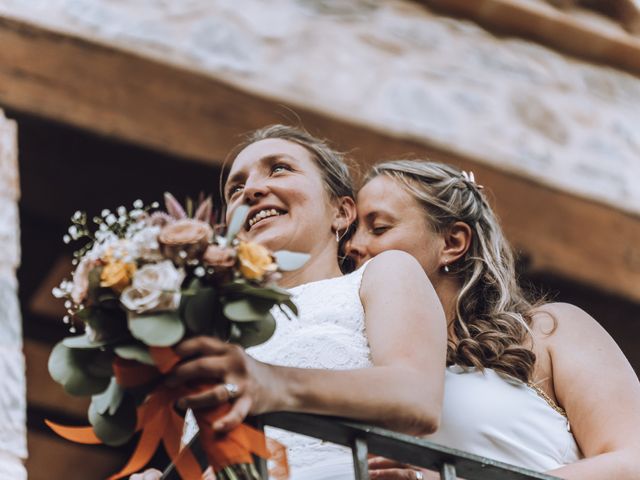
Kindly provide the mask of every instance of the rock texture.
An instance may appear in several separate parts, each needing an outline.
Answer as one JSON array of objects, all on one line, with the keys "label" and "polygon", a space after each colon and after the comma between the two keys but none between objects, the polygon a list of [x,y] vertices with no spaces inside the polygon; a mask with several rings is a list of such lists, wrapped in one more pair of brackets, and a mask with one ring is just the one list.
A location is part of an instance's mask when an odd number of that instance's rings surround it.
[{"label": "rock texture", "polygon": [[640,215],[640,79],[623,72],[573,59],[525,40],[495,37],[475,24],[436,15],[418,3],[405,0],[355,0],[348,2],[340,0],[184,0],[179,2],[167,0],[0,0],[0,15],[8,15],[103,42],[192,69],[295,106],[302,105],[376,129],[434,144],[570,192]]},{"label": "rock texture", "polygon": [[2,334],[0,338],[0,478],[26,479],[26,471],[21,460],[27,457],[26,436],[26,411],[25,370],[22,343],[21,317],[17,293],[17,285],[15,273],[20,258],[18,211],[17,203],[19,194],[17,155],[17,132],[15,122],[6,119],[0,109],[0,330]]}]

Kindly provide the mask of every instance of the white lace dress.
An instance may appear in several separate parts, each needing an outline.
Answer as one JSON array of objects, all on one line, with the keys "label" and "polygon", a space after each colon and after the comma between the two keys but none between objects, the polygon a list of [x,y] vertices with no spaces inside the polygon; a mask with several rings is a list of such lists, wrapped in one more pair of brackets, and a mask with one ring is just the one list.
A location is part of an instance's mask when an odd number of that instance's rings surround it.
[{"label": "white lace dress", "polygon": [[[299,316],[289,319],[276,308],[273,312],[277,325],[274,336],[265,343],[247,350],[250,355],[260,361],[277,365],[304,368],[333,369],[356,369],[372,366],[369,346],[365,333],[364,312],[359,293],[362,276],[366,265],[358,270],[345,276],[308,283],[289,289],[299,310]],[[286,446],[291,473],[290,480],[352,480],[354,476],[353,463],[350,449],[309,437],[274,428],[266,427],[265,434]],[[188,413],[182,443],[186,443],[197,431],[197,425],[192,415]]]},{"label": "white lace dress", "polygon": [[[369,347],[365,333],[364,312],[360,299],[359,292],[364,266],[357,271],[341,277],[313,282],[289,289],[299,310],[298,317],[290,320],[280,313],[276,313],[277,328],[273,337],[264,344],[248,349],[250,355],[263,362],[290,367],[330,369],[356,369],[372,366]],[[266,434],[287,446],[288,458],[291,470],[291,480],[350,480],[354,478],[352,456],[349,449],[308,437],[273,428],[266,428]]]}]

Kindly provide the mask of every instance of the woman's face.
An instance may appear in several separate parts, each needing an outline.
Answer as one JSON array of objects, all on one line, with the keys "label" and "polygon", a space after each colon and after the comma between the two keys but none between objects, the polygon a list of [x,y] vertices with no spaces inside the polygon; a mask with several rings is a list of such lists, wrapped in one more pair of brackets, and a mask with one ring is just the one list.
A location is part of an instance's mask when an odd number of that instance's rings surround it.
[{"label": "woman's face", "polygon": [[411,254],[418,260],[433,282],[441,266],[440,253],[445,245],[443,237],[435,233],[427,221],[424,209],[420,205],[398,182],[381,174],[368,182],[358,193],[357,201],[358,226],[354,235],[347,245],[347,254],[353,258],[358,266],[370,258],[386,250],[401,250]]},{"label": "woman's face", "polygon": [[312,252],[318,241],[324,244],[334,238],[331,229],[334,212],[319,169],[306,149],[298,144],[282,139],[264,139],[249,145],[238,154],[231,168],[224,192],[228,207],[227,211],[231,213],[241,204],[247,204],[250,208],[245,226],[246,235],[249,240],[257,242],[273,250],[289,249],[293,251]]}]

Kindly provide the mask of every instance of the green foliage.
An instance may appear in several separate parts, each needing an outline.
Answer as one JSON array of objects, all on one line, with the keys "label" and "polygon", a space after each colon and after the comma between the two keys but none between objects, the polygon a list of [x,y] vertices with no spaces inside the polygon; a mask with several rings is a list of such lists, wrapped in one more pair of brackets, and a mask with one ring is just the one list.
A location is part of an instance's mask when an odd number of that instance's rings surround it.
[{"label": "green foliage", "polygon": [[72,395],[83,396],[97,394],[102,392],[109,386],[111,371],[110,363],[108,363],[108,375],[105,376],[105,352],[87,349],[69,348],[61,342],[54,347],[49,358],[48,367],[51,377],[57,382],[62,385],[67,392]]},{"label": "green foliage", "polygon": [[302,267],[308,260],[310,256],[309,254],[284,250],[273,253],[280,271],[291,271],[296,270]]},{"label": "green foliage", "polygon": [[247,215],[249,211],[249,207],[246,205],[239,205],[235,210],[232,215],[231,219],[228,225],[227,232],[226,236],[227,244],[230,244],[237,234],[242,228],[246,220]]},{"label": "green foliage", "polygon": [[88,410],[88,417],[95,433],[105,444],[112,446],[118,446],[127,442],[134,433],[137,419],[136,416],[136,407],[134,401],[129,395],[125,394],[120,400],[119,404],[114,413],[105,410],[103,414],[99,412],[99,406],[103,408],[105,403],[103,399],[96,401],[96,397],[93,398]]},{"label": "green foliage", "polygon": [[177,311],[169,311],[165,312],[156,312],[148,314],[139,314],[129,313],[129,328],[133,336],[148,345],[161,347],[172,346],[181,340],[185,332],[185,327]]},{"label": "green foliage", "polygon": [[92,402],[97,413],[102,415],[108,412],[110,416],[115,414],[121,403],[125,393],[124,389],[116,381],[115,377],[112,377],[109,385],[105,391],[99,394],[92,396]]},{"label": "green foliage", "polygon": [[147,346],[141,343],[136,343],[134,344],[125,344],[114,347],[115,354],[121,358],[129,360],[134,360],[144,364],[154,366],[155,364],[150,354]]}]

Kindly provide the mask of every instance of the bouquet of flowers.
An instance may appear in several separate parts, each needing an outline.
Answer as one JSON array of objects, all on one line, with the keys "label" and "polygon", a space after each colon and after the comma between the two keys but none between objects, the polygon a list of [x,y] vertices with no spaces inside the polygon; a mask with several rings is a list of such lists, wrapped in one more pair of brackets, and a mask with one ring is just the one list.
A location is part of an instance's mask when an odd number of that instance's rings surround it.
[{"label": "bouquet of flowers", "polygon": [[[71,281],[63,281],[53,292],[56,297],[65,299],[67,314],[64,318],[72,334],[80,326],[84,333],[66,338],[54,347],[49,360],[50,375],[71,395],[92,396],[88,412],[89,427],[67,427],[47,422],[60,436],[82,443],[124,444],[137,432],[141,432],[140,441],[128,464],[111,479],[123,478],[144,467],[162,442],[182,478],[200,478],[201,470],[192,454],[180,445],[183,419],[173,408],[174,401],[190,392],[164,387],[163,378],[180,360],[170,348],[188,336],[211,335],[247,347],[266,342],[276,329],[271,310],[278,306],[287,316],[298,312],[288,292],[273,285],[282,271],[297,269],[307,260],[306,254],[282,251],[273,253],[261,245],[241,240],[238,235],[245,223],[248,208],[240,207],[234,212],[224,235],[212,221],[212,202],[209,197],[197,207],[188,201],[185,209],[168,192],[165,196],[166,211],[160,211],[158,202],[147,206],[137,199],[131,211],[121,206],[114,212],[103,210],[101,216],[93,218],[92,229],[84,212],[75,212],[64,242],[87,240],[74,255],[75,270]],[[252,477],[251,453],[266,456],[263,436],[245,424],[226,436],[219,445],[209,442],[207,455],[219,478],[235,478],[241,471]],[[212,421],[224,412],[198,413],[197,419],[203,434]]]}]

